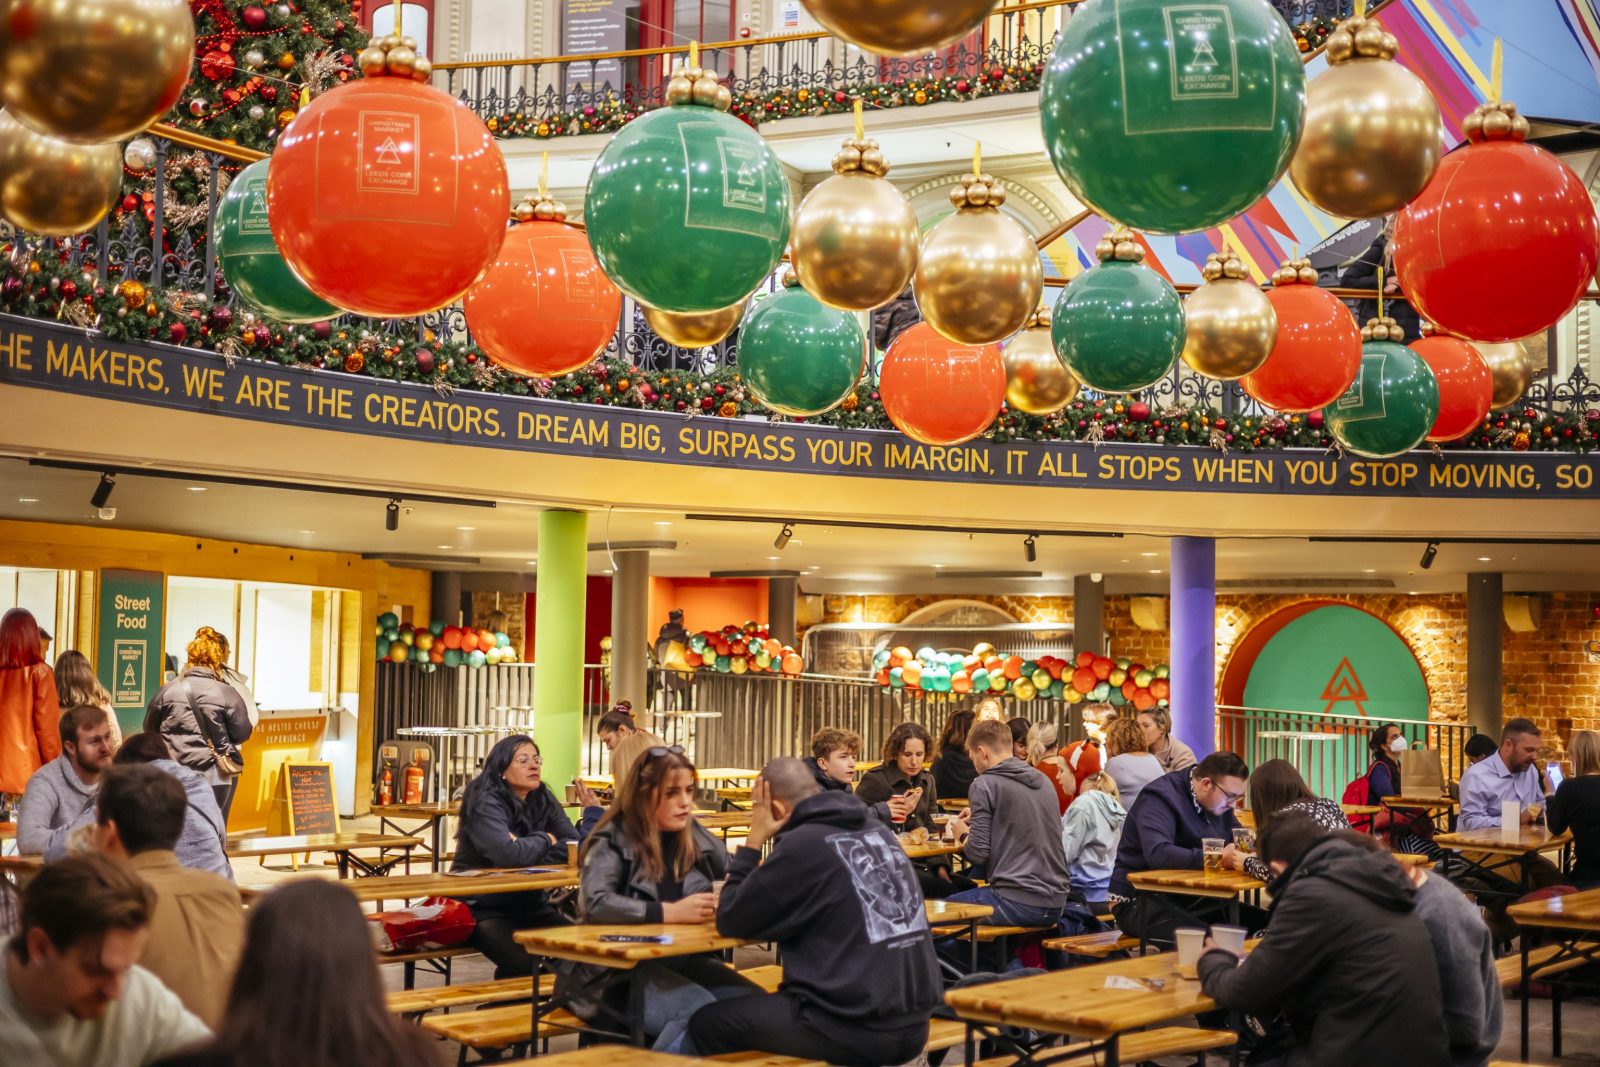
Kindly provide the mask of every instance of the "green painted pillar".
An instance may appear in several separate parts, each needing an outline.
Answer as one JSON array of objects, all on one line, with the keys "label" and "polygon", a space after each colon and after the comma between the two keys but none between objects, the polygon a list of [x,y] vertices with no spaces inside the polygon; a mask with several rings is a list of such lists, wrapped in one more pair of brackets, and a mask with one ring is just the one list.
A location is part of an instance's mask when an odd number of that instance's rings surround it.
[{"label": "green painted pillar", "polygon": [[586,513],[561,510],[547,510],[540,513],[535,603],[534,694],[535,736],[544,757],[543,778],[559,798],[565,798],[565,787],[579,773],[582,741],[587,524]]}]

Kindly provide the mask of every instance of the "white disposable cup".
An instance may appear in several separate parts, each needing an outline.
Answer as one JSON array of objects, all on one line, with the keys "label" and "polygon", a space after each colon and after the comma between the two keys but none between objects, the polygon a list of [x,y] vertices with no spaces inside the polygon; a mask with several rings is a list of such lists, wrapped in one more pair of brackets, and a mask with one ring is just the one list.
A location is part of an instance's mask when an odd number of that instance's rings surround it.
[{"label": "white disposable cup", "polygon": [[1240,927],[1221,925],[1213,925],[1210,929],[1211,936],[1218,946],[1238,955],[1242,954],[1247,933],[1245,929]]},{"label": "white disposable cup", "polygon": [[1180,928],[1175,931],[1178,962],[1180,966],[1194,966],[1199,958],[1207,932],[1200,928]]}]

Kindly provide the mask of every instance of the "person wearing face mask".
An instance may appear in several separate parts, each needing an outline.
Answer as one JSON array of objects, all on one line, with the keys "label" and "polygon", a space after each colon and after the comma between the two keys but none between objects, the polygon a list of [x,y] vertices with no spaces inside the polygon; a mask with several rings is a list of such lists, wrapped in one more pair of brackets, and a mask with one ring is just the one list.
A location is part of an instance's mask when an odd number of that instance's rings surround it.
[{"label": "person wearing face mask", "polygon": [[[1374,729],[1369,737],[1369,749],[1372,759],[1367,775],[1369,804],[1378,804],[1382,797],[1401,795],[1402,789],[1398,757],[1410,747],[1397,724],[1385,723]],[[1432,843],[1433,827],[1427,812],[1403,809],[1395,810],[1385,806],[1373,817],[1372,829],[1387,836],[1392,849],[1397,852],[1426,855],[1436,860],[1442,858],[1441,851]],[[1356,829],[1368,829],[1363,824]]]},{"label": "person wearing face mask", "polygon": [[[885,743],[881,765],[863,774],[855,792],[857,797],[877,812],[899,798],[913,797],[910,807],[904,813],[904,823],[894,823],[894,808],[889,808],[891,826],[897,831],[927,830],[931,836],[941,831],[935,821],[937,792],[934,777],[925,764],[932,742],[930,733],[918,723],[907,722],[894,727]],[[940,899],[973,887],[971,881],[952,872],[948,863],[942,859],[914,862],[925,897]]]}]

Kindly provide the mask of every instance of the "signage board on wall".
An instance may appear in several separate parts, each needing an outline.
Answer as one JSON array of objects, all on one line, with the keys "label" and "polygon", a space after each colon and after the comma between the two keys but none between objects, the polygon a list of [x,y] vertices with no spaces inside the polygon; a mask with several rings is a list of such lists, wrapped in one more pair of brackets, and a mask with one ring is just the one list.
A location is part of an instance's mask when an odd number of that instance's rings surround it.
[{"label": "signage board on wall", "polygon": [[244,770],[238,779],[228,822],[230,832],[266,829],[274,812],[274,799],[281,781],[283,767],[288,762],[319,761],[327,719],[324,715],[263,715],[242,747]]},{"label": "signage board on wall", "polygon": [[98,677],[109,692],[123,732],[137,731],[141,726],[147,704],[161,684],[163,659],[164,607],[164,576],[158,572],[106,569],[100,571],[98,603],[96,664]]},{"label": "signage board on wall", "polygon": [[[567,55],[614,52],[626,49],[626,14],[627,0],[565,0],[562,12],[562,52]],[[566,71],[568,93],[593,92],[608,88],[620,95],[624,87],[620,59],[607,59],[589,63],[571,63]]]}]

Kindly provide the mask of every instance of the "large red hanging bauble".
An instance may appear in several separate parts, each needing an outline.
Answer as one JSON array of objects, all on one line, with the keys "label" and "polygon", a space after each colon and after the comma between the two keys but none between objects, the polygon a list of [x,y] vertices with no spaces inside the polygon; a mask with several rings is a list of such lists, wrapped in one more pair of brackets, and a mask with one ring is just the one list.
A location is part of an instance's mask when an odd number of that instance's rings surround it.
[{"label": "large red hanging bauble", "polygon": [[1420,339],[1408,346],[1428,364],[1438,383],[1439,413],[1426,439],[1430,442],[1440,443],[1456,440],[1469,433],[1480,425],[1490,409],[1493,393],[1493,379],[1488,365],[1481,354],[1469,343],[1457,337],[1435,334]]},{"label": "large red hanging bauble", "polygon": [[489,130],[474,113],[443,92],[411,79],[379,76],[348,83],[314,99],[287,128],[272,158],[267,184],[270,230],[285,260],[314,293],[348,311],[376,317],[414,316],[438,309],[458,299],[494,260],[503,240],[510,203],[506,166]]},{"label": "large red hanging bauble", "polygon": [[599,355],[614,336],[622,305],[622,295],[601,270],[583,231],[565,222],[565,206],[546,197],[519,205],[518,218],[522,220],[506,232],[497,260],[465,296],[464,313],[470,332],[494,362],[511,371],[535,377],[556,377],[582,368]]},{"label": "large red hanging bauble", "polygon": [[1344,393],[1361,369],[1362,341],[1357,321],[1344,303],[1316,284],[1316,272],[1307,260],[1294,260],[1273,275],[1274,287],[1267,296],[1278,316],[1277,339],[1265,362],[1239,382],[1246,393],[1263,405],[1285,413],[1304,413],[1321,409]]},{"label": "large red hanging bauble", "polygon": [[978,436],[992,424],[1005,398],[1006,377],[999,345],[964,345],[945,338],[923,321],[901,332],[886,351],[879,375],[879,390],[887,416],[900,431],[920,443],[938,445],[958,444]]},{"label": "large red hanging bauble", "polygon": [[1396,216],[1395,265],[1402,290],[1421,315],[1442,329],[1475,340],[1502,341],[1525,337],[1548,329],[1571,310],[1594,277],[1600,236],[1594,207],[1581,179],[1553,154],[1522,142],[1528,124],[1510,104],[1483,105],[1464,124],[1470,143],[1446,156],[1424,192]]}]

